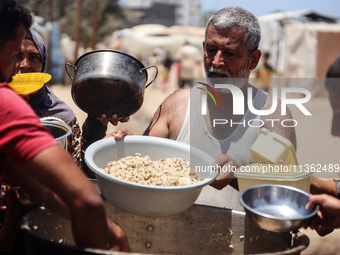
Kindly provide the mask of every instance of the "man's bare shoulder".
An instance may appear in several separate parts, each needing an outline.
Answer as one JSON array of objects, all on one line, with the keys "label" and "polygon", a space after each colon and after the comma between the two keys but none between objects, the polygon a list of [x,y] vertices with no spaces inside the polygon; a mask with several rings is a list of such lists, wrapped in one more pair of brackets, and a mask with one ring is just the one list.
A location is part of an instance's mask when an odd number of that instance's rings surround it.
[{"label": "man's bare shoulder", "polygon": [[185,118],[186,111],[190,94],[190,89],[182,89],[174,92],[167,98],[164,101],[158,108],[154,116],[152,121],[149,126],[144,133],[148,135],[161,137],[173,139],[176,139],[179,133]]},{"label": "man's bare shoulder", "polygon": [[181,89],[174,92],[167,98],[166,98],[162,104],[162,105],[164,108],[164,110],[169,109],[167,108],[174,110],[174,108],[186,108],[190,97],[190,89]]}]

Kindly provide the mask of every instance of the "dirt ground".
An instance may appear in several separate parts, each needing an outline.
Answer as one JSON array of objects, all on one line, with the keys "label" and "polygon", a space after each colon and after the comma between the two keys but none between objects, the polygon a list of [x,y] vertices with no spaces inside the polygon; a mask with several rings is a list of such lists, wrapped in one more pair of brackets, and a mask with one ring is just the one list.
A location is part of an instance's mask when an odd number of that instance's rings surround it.
[{"label": "dirt ground", "polygon": [[[293,116],[298,122],[296,129],[297,139],[297,156],[300,164],[326,164],[335,163],[340,164],[339,159],[340,139],[330,136],[332,113],[327,97],[316,97],[304,105],[313,115],[306,118],[299,109],[292,107],[291,109]],[[145,129],[148,125],[154,113],[161,102],[174,91],[177,89],[176,81],[171,81],[167,89],[162,89],[160,82],[159,81],[150,85],[145,91],[144,103],[140,110],[132,116],[128,123],[120,124],[117,127],[109,126],[108,133],[120,127],[125,127],[131,130],[135,134],[142,134]],[[302,253],[303,255],[312,254],[340,254],[340,230],[337,230],[330,234],[324,237],[319,237],[314,231],[301,229],[300,231],[308,236],[310,240],[309,247]],[[79,109],[74,103],[71,97],[71,85],[53,85],[52,88],[56,95],[66,102],[74,111],[81,125],[86,118],[86,114]],[[334,173],[320,173],[316,175],[321,178],[333,178],[338,176]]]}]

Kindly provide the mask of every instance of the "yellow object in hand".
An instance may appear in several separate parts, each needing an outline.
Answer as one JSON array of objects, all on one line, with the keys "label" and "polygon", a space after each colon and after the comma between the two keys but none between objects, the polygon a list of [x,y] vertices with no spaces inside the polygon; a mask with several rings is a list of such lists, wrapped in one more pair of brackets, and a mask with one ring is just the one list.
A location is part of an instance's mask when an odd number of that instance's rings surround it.
[{"label": "yellow object in hand", "polygon": [[44,73],[37,72],[33,73],[25,73],[17,74],[12,77],[12,81],[8,84],[18,95],[25,96],[29,95],[37,91],[41,88],[42,88],[45,83],[49,81],[52,77],[50,74]]}]

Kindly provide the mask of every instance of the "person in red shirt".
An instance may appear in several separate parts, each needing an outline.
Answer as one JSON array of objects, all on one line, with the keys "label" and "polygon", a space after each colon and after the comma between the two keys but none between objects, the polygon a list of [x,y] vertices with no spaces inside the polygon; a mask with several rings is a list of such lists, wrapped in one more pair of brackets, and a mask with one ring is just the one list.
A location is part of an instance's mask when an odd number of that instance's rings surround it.
[{"label": "person in red shirt", "polygon": [[[26,31],[31,26],[31,17],[23,7],[14,0],[0,0],[0,133],[0,178],[18,185],[28,193],[32,199],[70,219],[76,244],[80,246],[102,249],[129,251],[128,243],[123,230],[106,217],[102,199],[93,185],[76,165],[68,154],[55,140],[45,127],[41,124],[39,119],[27,103],[10,88],[7,83],[15,73],[16,58]],[[6,236],[2,227],[0,237]],[[0,239],[3,243],[6,241]]]}]

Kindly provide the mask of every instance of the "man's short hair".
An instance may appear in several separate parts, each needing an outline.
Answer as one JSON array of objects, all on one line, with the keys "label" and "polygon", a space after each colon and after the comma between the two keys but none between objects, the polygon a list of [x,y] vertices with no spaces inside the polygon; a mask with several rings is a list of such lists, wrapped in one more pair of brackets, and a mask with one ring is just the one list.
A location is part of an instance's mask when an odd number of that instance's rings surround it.
[{"label": "man's short hair", "polygon": [[[336,90],[340,92],[340,55],[330,66],[327,72],[326,77],[326,88],[329,90]],[[338,79],[333,79],[336,78]]]},{"label": "man's short hair", "polygon": [[15,0],[1,0],[0,3],[0,46],[3,46],[6,42],[10,40],[14,40],[16,37],[17,28],[22,24],[24,25],[26,29],[29,29],[32,23],[32,18],[27,9],[23,7]]},{"label": "man's short hair", "polygon": [[249,54],[258,49],[261,37],[261,33],[260,26],[259,22],[255,15],[243,8],[239,7],[226,7],[214,13],[212,17],[208,21],[206,26],[205,37],[207,37],[207,33],[208,27],[212,24],[216,29],[220,30],[229,29],[233,28],[238,27],[245,29],[246,33],[244,40],[244,44],[247,48]]}]

